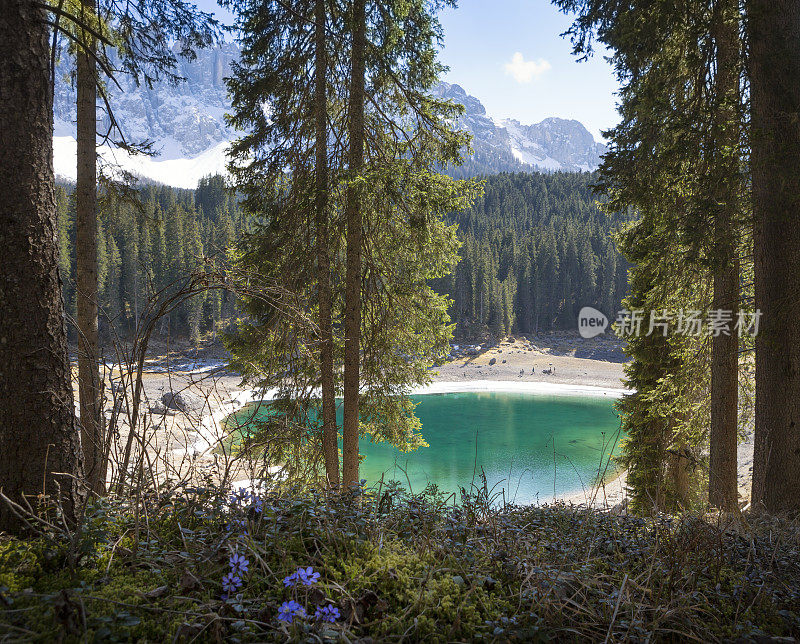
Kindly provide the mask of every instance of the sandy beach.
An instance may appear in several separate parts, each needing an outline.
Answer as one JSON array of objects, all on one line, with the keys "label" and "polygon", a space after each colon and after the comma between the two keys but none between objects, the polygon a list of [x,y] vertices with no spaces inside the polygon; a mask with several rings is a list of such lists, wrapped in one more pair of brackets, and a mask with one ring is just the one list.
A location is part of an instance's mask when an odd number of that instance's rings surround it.
[{"label": "sandy beach", "polygon": [[603,336],[589,340],[581,338],[576,334],[554,333],[538,336],[510,338],[493,345],[482,345],[476,355],[467,353],[437,368],[433,381],[467,381],[482,380],[525,383],[538,382],[565,385],[580,385],[618,390],[623,387],[622,379],[625,357],[622,351],[622,343],[617,339]]}]

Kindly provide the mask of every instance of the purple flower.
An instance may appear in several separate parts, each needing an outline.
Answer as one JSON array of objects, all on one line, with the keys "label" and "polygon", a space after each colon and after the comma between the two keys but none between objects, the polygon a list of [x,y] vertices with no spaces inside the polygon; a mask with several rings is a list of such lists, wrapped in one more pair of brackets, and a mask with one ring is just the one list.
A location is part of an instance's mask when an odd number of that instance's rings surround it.
[{"label": "purple flower", "polygon": [[313,585],[319,581],[320,577],[320,573],[314,571],[312,567],[310,566],[304,569],[302,567],[297,569],[297,577],[302,584],[308,586]]},{"label": "purple flower", "polygon": [[317,607],[314,617],[318,620],[325,621],[332,623],[340,618],[340,614],[339,609],[331,605],[326,605],[323,607]]},{"label": "purple flower", "polygon": [[260,514],[263,510],[263,500],[255,493],[244,488],[240,488],[231,494],[229,498],[230,505],[235,509],[250,509]]},{"label": "purple flower", "polygon": [[297,601],[292,600],[283,603],[279,608],[278,619],[290,623],[292,623],[294,616],[304,618],[306,614],[304,609]]},{"label": "purple flower", "polygon": [[249,560],[242,555],[235,554],[230,557],[229,563],[232,573],[241,574],[247,573],[249,568]]},{"label": "purple flower", "polygon": [[233,593],[237,591],[243,584],[241,578],[234,573],[236,572],[230,572],[223,576],[222,581],[222,589],[228,593]]},{"label": "purple flower", "polygon": [[231,523],[226,524],[225,528],[227,532],[233,532],[237,531],[237,529],[241,530],[242,534],[248,534],[246,529],[247,525],[247,521],[244,519],[232,519]]},{"label": "purple flower", "polygon": [[296,586],[299,581],[302,585],[311,586],[317,583],[320,578],[320,573],[314,571],[312,567],[310,566],[306,568],[301,567],[297,569],[297,571],[286,577],[283,582],[286,587]]},{"label": "purple flower", "polygon": [[241,506],[245,501],[249,500],[250,496],[250,492],[244,488],[240,488],[230,496],[230,501],[231,505],[237,506]]}]

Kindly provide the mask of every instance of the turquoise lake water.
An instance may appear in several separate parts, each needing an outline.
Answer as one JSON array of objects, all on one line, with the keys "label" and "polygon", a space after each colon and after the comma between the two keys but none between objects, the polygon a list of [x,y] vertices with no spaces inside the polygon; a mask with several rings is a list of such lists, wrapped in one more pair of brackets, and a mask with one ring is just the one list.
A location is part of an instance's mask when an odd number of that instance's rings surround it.
[{"label": "turquoise lake water", "polygon": [[481,468],[486,476],[488,486],[498,492],[504,488],[506,500],[521,503],[542,502],[590,487],[597,480],[599,471],[604,471],[610,453],[618,454],[619,419],[613,407],[614,399],[607,397],[552,396],[524,393],[480,393],[471,392],[412,396],[418,416],[422,422],[422,433],[429,446],[410,453],[404,453],[387,444],[373,444],[368,438],[361,441],[360,450],[366,457],[361,466],[361,476],[371,484],[383,479],[400,481],[415,492],[421,492],[430,481],[446,492],[458,492],[462,486],[469,490],[473,480],[479,485]]},{"label": "turquoise lake water", "polygon": [[421,492],[430,481],[446,492],[457,492],[461,486],[469,490],[473,480],[479,485],[481,468],[485,474],[489,489],[504,490],[506,500],[522,503],[552,500],[554,493],[557,497],[592,485],[608,459],[609,452],[618,450],[619,419],[613,407],[613,399],[588,397],[548,396],[516,393],[469,393],[414,395],[417,415],[423,424],[422,434],[430,446],[406,454],[386,444],[374,444],[368,440],[361,440],[360,449],[366,457],[361,468],[361,477],[371,482],[379,480],[382,473],[385,480],[410,481],[413,492]]}]

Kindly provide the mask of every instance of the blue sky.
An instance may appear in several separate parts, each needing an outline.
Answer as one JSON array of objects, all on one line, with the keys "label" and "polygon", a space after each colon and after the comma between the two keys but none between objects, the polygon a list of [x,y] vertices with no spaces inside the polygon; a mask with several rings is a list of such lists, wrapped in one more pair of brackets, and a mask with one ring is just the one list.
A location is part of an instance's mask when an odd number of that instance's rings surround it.
[{"label": "blue sky", "polygon": [[[444,28],[445,40],[441,60],[451,68],[445,78],[448,82],[457,83],[484,103],[490,116],[498,118],[514,118],[526,124],[537,122],[549,116],[578,119],[600,140],[600,131],[616,124],[615,95],[618,86],[600,50],[588,62],[578,63],[572,55],[569,40],[560,36],[569,26],[570,18],[562,14],[546,0],[460,0],[458,8],[445,10],[440,17]],[[203,9],[215,11],[223,20],[229,19],[229,14],[217,7],[215,0],[196,0]]]}]

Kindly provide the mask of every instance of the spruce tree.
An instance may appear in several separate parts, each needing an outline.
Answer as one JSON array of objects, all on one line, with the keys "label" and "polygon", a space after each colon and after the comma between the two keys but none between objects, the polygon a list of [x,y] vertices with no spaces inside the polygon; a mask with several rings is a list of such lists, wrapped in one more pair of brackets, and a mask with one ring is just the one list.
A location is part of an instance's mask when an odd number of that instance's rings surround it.
[{"label": "spruce tree", "polygon": [[[601,168],[602,185],[611,191],[611,207],[620,211],[635,207],[640,220],[621,239],[629,259],[638,263],[631,275],[631,302],[647,312],[684,309],[738,308],[738,232],[749,215],[741,206],[744,188],[739,167],[739,138],[743,97],[739,89],[738,9],[735,3],[695,1],[677,7],[667,4],[637,3],[630,9],[605,0],[558,0],[559,7],[578,13],[571,32],[576,53],[588,56],[594,35],[614,50],[613,63],[622,83],[621,123],[611,131],[612,147]],[[670,507],[699,499],[697,491],[686,490],[688,481],[702,482],[686,470],[702,464],[707,437],[706,425],[711,425],[713,465],[711,501],[727,510],[735,510],[738,351],[735,336],[715,337],[711,340],[649,337],[628,342],[635,364],[628,368],[630,386],[637,392],[622,404],[630,440],[626,443],[627,463],[645,474],[634,478],[636,503],[643,509]],[[703,391],[708,380],[711,388],[711,419],[707,423],[708,401]],[[655,436],[659,449],[649,449]]]},{"label": "spruce tree", "polygon": [[343,450],[343,487],[347,488],[359,484],[360,382],[362,247],[363,226],[361,200],[363,191],[359,181],[364,159],[365,128],[367,21],[365,0],[353,0],[350,7],[349,24],[352,36],[348,101],[348,170],[350,174],[345,199],[344,221],[346,229],[346,257],[344,331],[345,336],[343,390],[344,415],[342,428]]},{"label": "spruce tree", "polygon": [[[740,83],[739,2],[731,0],[718,0],[713,5],[710,31],[715,52],[716,70],[713,78],[714,100],[709,131],[709,170],[713,235],[711,261],[713,288],[712,310],[735,311],[740,308],[739,225],[738,219],[742,200],[740,176]],[[738,430],[739,344],[736,329],[712,337],[709,486],[709,501],[712,506],[728,512],[738,512],[738,465],[737,452]]]},{"label": "spruce tree", "polygon": [[[99,360],[97,234],[96,102],[97,98],[96,58],[97,54],[96,39],[91,30],[81,27],[79,41],[83,46],[77,50],[77,137],[76,226],[76,282],[78,353],[78,375],[81,433],[87,479],[93,492],[101,495],[105,490],[106,467],[103,453],[102,408]],[[80,23],[98,28],[95,0],[80,0]]]},{"label": "spruce tree", "polygon": [[[301,301],[308,302],[317,321],[327,318],[320,313],[322,241],[329,231],[332,282],[345,285],[331,296],[332,319],[345,320],[333,340],[334,357],[345,366],[344,485],[357,482],[358,438],[363,431],[403,445],[418,444],[415,419],[402,389],[428,377],[422,364],[443,352],[447,333],[444,300],[428,288],[422,275],[438,278],[450,267],[456,237],[440,220],[451,206],[464,206],[471,190],[431,171],[441,163],[456,160],[465,138],[444,127],[444,116],[455,114],[458,108],[430,98],[430,91],[441,69],[432,57],[438,26],[424,4],[387,5],[385,13],[366,16],[360,29],[350,2],[330,7],[327,43],[327,140],[336,142],[328,153],[328,168],[318,167],[320,111],[299,114],[296,105],[322,105],[312,57],[296,55],[307,42],[311,52],[318,7],[312,3],[288,10],[281,5],[257,3],[239,7],[244,55],[231,82],[234,106],[233,122],[247,132],[234,146],[232,171],[244,195],[244,205],[259,221],[240,251],[238,268],[275,280]],[[296,417],[282,426],[307,427],[308,393],[320,384],[320,338],[305,325],[306,316],[289,316],[245,297],[245,306],[251,315],[228,344],[249,377],[267,384],[280,376],[278,365],[290,359],[292,377],[280,380],[284,395],[277,405]],[[420,318],[423,324],[400,323],[393,302],[417,306],[426,301],[430,312]],[[322,170],[328,173],[327,217],[316,207]],[[404,345],[414,360],[377,360],[379,347],[395,356]],[[415,256],[427,256],[430,268],[425,270],[412,264]],[[339,215],[338,228],[325,226],[328,217]],[[318,437],[296,434],[310,447]],[[370,381],[380,385],[368,388],[376,395],[361,396]],[[334,259],[344,246],[345,267]],[[270,119],[266,119],[261,105],[270,103]],[[355,49],[356,75],[352,74],[354,45],[364,39]],[[359,343],[362,333],[370,338],[369,345]],[[379,110],[367,110],[366,104],[381,106]],[[405,292],[416,284],[416,294]]]},{"label": "spruce tree", "polygon": [[314,108],[315,130],[314,136],[315,156],[314,175],[315,179],[314,194],[318,303],[318,321],[320,337],[320,377],[322,404],[322,446],[328,484],[333,487],[339,486],[338,431],[336,417],[336,390],[333,324],[333,297],[331,279],[329,203],[328,138],[328,57],[327,12],[325,0],[315,0],[314,11]]},{"label": "spruce tree", "polygon": [[[162,77],[176,82],[180,78],[173,72],[178,60],[169,41],[178,40],[181,55],[192,57],[196,47],[210,44],[215,34],[216,22],[209,14],[198,11],[194,5],[181,0],[163,0],[159,1],[81,0],[79,14],[74,16],[60,6],[56,14],[56,30],[66,34],[76,46],[77,72],[77,107],[76,258],[79,390],[83,447],[87,464],[86,473],[91,489],[97,494],[104,494],[107,465],[103,451],[104,437],[99,362],[97,227],[96,104],[99,90],[108,108],[110,101],[98,69],[102,70],[107,82],[114,82],[115,68],[105,48],[106,44],[114,49],[122,72],[132,75],[136,82],[151,84]],[[107,115],[118,138],[114,139],[124,150],[132,147],[110,110]]]},{"label": "spruce tree", "polygon": [[[3,425],[0,434],[0,483],[3,495],[21,506],[53,511],[60,505],[67,523],[76,523],[83,499],[80,439],[75,421],[60,276],[58,272],[57,221],[52,160],[53,130],[49,32],[45,9],[26,0],[8,0],[0,16],[0,86],[4,95],[0,103],[0,161],[3,198],[0,208],[0,243],[7,252],[0,281],[0,410]],[[24,525],[5,501],[0,503],[0,531],[22,532]]]},{"label": "spruce tree", "polygon": [[800,507],[800,344],[796,324],[800,316],[800,299],[797,295],[800,275],[800,230],[797,225],[798,199],[800,192],[800,135],[796,126],[797,115],[800,110],[800,86],[796,81],[800,72],[800,3],[796,0],[749,0],[746,4],[747,30],[750,47],[750,67],[752,122],[752,176],[755,254],[755,306],[761,314],[761,329],[756,341],[756,403],[752,501],[754,506],[762,505],[770,512],[797,511]]}]

